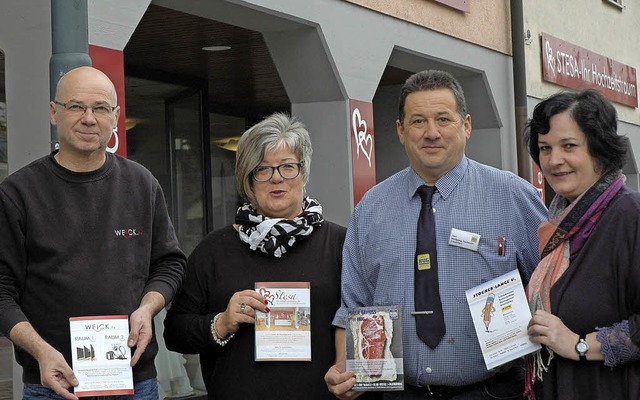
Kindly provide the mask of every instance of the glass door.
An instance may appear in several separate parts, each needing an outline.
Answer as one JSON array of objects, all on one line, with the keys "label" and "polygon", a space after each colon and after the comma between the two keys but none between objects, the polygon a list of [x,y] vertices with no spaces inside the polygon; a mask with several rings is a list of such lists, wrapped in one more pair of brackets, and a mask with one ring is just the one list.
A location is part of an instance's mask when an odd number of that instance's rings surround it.
[{"label": "glass door", "polygon": [[205,171],[203,147],[203,124],[201,90],[189,90],[167,100],[167,124],[169,131],[172,170],[171,174],[172,188],[172,212],[174,226],[183,251],[188,255],[205,235],[207,226],[206,222],[205,189],[203,171]]},{"label": "glass door", "polygon": [[200,88],[142,78],[127,76],[125,80],[126,94],[126,120],[127,130],[126,139],[127,157],[147,167],[159,181],[163,189],[171,217],[182,249],[188,255],[205,234],[206,221],[203,210],[205,202],[204,177],[202,135],[203,115],[201,111],[202,97]]},{"label": "glass door", "polygon": [[[202,114],[202,90],[198,87],[128,76],[125,80],[126,91],[127,157],[142,164],[152,172],[163,188],[172,221],[182,249],[188,256],[206,233],[209,219],[206,205],[210,202],[207,173],[208,167],[203,164],[209,158],[209,149],[202,146],[204,139],[202,126],[207,126],[208,114]],[[166,350],[163,339],[163,321],[166,313],[164,309],[154,318],[159,348],[156,364],[162,394],[160,398],[182,398],[205,391],[199,369],[199,362],[196,355],[183,355]]]}]

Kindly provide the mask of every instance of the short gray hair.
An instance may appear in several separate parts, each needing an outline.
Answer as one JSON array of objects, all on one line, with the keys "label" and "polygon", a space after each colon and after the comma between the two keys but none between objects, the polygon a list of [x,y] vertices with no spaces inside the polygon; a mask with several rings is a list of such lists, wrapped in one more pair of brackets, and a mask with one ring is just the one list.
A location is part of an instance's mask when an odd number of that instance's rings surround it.
[{"label": "short gray hair", "polygon": [[262,162],[266,151],[279,150],[286,146],[294,153],[303,164],[301,172],[304,184],[308,183],[311,162],[312,148],[310,136],[304,124],[295,118],[281,112],[277,112],[267,117],[244,132],[239,141],[236,157],[236,183],[238,194],[246,200],[253,203],[254,199],[252,171]]}]

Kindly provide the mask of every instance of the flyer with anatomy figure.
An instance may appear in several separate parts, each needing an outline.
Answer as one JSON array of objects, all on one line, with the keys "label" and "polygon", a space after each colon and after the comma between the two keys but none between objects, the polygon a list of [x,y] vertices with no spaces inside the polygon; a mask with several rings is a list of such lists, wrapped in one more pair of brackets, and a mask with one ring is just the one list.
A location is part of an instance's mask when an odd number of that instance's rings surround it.
[{"label": "flyer with anatomy figure", "polygon": [[70,317],[70,334],[72,354],[72,367],[80,385],[74,388],[74,394],[79,397],[97,396],[134,395],[133,375],[131,365],[131,349],[126,345],[129,334],[129,326],[128,315],[115,315],[113,316],[102,316]]},{"label": "flyer with anatomy figure", "polygon": [[527,333],[527,326],[531,318],[530,309],[518,270],[514,270],[508,273],[470,289],[466,291],[466,297],[487,369],[491,369],[535,351],[541,348],[539,344],[531,342]]},{"label": "flyer with anatomy figure", "polygon": [[255,325],[255,361],[311,361],[312,357],[311,350],[311,315],[310,282],[255,282],[255,290],[266,298],[270,310],[267,314],[256,310]]},{"label": "flyer with anatomy figure", "polygon": [[373,307],[347,308],[346,345],[346,370],[355,372],[356,383],[351,390],[358,391],[375,391],[404,390],[402,328],[400,306],[375,306]]}]

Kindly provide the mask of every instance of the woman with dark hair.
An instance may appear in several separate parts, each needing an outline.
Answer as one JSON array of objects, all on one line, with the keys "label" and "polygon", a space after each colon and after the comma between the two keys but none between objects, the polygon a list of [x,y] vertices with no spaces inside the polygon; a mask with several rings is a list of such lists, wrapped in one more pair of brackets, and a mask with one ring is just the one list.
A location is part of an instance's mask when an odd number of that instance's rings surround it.
[{"label": "woman with dark hair", "polygon": [[[305,196],[305,186],[309,178],[312,152],[310,136],[302,122],[281,113],[276,113],[266,118],[246,131],[239,141],[236,162],[237,190],[246,202],[237,212],[235,224],[215,231],[206,236],[190,255],[182,292],[174,300],[166,316],[164,337],[168,349],[184,353],[199,353],[204,381],[210,399],[332,399],[323,381],[323,374],[335,361],[334,330],[331,324],[334,313],[340,306],[340,276],[345,228],[324,219],[321,205],[315,200]],[[310,308],[269,312],[274,300],[267,292],[258,293],[256,282],[279,282],[283,287],[292,282],[310,282]],[[279,347],[300,349],[302,361],[255,361],[256,338],[255,331],[259,327],[282,333]],[[310,349],[298,335],[292,336],[285,333],[287,325],[298,332],[310,331]]]},{"label": "woman with dark hair", "polygon": [[543,345],[543,349],[529,357],[526,393],[530,399],[537,397],[546,399],[640,399],[640,269],[636,265],[640,257],[640,195],[624,186],[625,178],[621,171],[626,153],[625,139],[618,135],[616,110],[603,95],[593,89],[575,93],[559,93],[544,100],[535,107],[532,118],[528,121],[525,137],[532,157],[542,170],[547,181],[556,193],[549,208],[549,220],[539,227],[541,261],[530,280],[527,292],[533,316],[529,324],[528,332],[532,341]]}]

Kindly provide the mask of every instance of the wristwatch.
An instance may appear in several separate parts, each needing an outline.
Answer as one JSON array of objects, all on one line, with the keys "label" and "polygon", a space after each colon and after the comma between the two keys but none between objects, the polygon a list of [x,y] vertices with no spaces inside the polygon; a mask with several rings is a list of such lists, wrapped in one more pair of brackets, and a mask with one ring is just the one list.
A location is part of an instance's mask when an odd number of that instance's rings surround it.
[{"label": "wristwatch", "polygon": [[575,349],[579,356],[579,360],[582,361],[587,361],[586,356],[587,353],[589,349],[589,346],[585,339],[586,335],[582,334],[579,336],[579,340],[576,344]]}]

